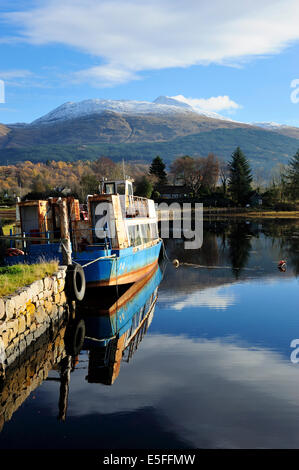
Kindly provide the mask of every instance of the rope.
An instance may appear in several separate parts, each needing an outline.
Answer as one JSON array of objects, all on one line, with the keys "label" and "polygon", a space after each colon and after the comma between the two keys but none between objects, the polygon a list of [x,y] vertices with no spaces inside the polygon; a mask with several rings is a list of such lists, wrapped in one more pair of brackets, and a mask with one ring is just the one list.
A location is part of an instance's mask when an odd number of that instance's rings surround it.
[{"label": "rope", "polygon": [[[189,266],[197,268],[216,269],[232,269],[232,266],[206,266],[197,264],[182,262],[184,263],[180,263],[180,266],[186,265],[184,266]],[[252,268],[244,268],[236,267],[233,269],[240,269],[244,270],[255,271],[258,269],[263,269],[259,266]]]},{"label": "rope", "polygon": [[166,248],[165,247],[164,240],[161,238],[163,250],[163,258],[167,260],[169,263],[170,261],[170,260],[167,254]]},{"label": "rope", "polygon": [[[104,256],[97,258],[96,259],[89,262],[83,265],[81,265],[83,269],[89,265],[102,259],[107,259],[116,258],[116,254],[112,254],[114,255]],[[81,264],[73,260],[73,263],[79,265]]]}]

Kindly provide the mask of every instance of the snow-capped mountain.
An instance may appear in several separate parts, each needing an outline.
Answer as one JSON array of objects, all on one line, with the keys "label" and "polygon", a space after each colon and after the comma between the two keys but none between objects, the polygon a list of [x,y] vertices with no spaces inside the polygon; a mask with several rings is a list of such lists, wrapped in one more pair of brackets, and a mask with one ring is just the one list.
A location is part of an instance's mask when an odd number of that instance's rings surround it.
[{"label": "snow-capped mountain", "polygon": [[186,108],[192,111],[195,110],[190,105],[186,103],[167,96],[159,96],[159,97],[155,99],[153,103],[157,104],[168,105],[174,106],[182,108]]},{"label": "snow-capped mountain", "polygon": [[80,102],[67,102],[40,118],[32,122],[32,125],[51,124],[60,121],[73,119],[94,114],[100,114],[106,111],[110,111],[122,114],[133,114],[137,115],[152,114],[162,115],[194,113],[206,116],[211,118],[231,121],[230,119],[209,111],[201,110],[196,109],[189,105],[173,98],[166,96],[159,96],[154,102],[130,100],[116,100],[94,99],[85,100]]},{"label": "snow-capped mountain", "polygon": [[173,104],[172,105],[153,102],[129,100],[116,100],[94,99],[90,99],[79,102],[67,102],[47,114],[36,120],[31,123],[35,125],[40,124],[54,123],[58,121],[72,119],[93,114],[100,114],[106,111],[110,111],[123,114],[161,114],[184,113],[196,112],[191,108]]}]

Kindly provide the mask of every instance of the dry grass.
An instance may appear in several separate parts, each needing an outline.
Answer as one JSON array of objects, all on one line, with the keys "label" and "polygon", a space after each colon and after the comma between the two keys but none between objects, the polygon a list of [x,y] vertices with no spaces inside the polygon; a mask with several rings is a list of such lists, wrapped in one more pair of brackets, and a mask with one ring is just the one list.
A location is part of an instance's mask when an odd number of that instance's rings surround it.
[{"label": "dry grass", "polygon": [[[230,212],[224,213],[225,212],[219,213],[219,214],[215,212],[211,213],[211,215],[219,215],[225,217],[233,218],[235,217],[256,218],[272,218],[270,219],[276,218],[285,219],[283,218],[290,219],[298,219],[299,217],[299,211],[268,211],[266,212],[260,211],[255,212],[253,211],[251,212],[242,212],[228,213]],[[209,214],[204,214],[207,215]]]},{"label": "dry grass", "polygon": [[58,270],[58,262],[54,261],[49,262],[41,262],[43,263],[29,265],[25,264],[19,264],[0,268],[0,297],[10,294],[17,290],[19,288],[30,284],[36,280],[42,279],[48,275],[52,275],[56,271]]},{"label": "dry grass", "polygon": [[235,208],[232,209],[228,208],[203,208],[204,215],[219,215],[232,218],[235,217],[258,218],[288,218],[288,219],[292,218],[296,219],[299,218],[299,211],[284,211],[266,210],[244,209],[246,208],[241,209]]}]

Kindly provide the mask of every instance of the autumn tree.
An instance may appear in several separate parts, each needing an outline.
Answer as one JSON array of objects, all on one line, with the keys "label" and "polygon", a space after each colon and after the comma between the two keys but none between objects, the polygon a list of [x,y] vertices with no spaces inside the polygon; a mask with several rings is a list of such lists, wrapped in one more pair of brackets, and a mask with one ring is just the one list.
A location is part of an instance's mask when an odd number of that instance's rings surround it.
[{"label": "autumn tree", "polygon": [[209,153],[207,157],[199,159],[199,164],[201,175],[201,186],[210,189],[214,189],[218,181],[219,175],[219,162],[217,158],[214,153]]},{"label": "autumn tree", "polygon": [[109,179],[114,177],[113,174],[115,170],[116,165],[117,164],[110,159],[110,158],[102,156],[98,159],[92,162],[91,167],[95,174],[101,179],[104,177]]},{"label": "autumn tree", "polygon": [[206,158],[202,157],[193,158],[189,156],[178,157],[171,165],[171,171],[174,176],[174,182],[183,181],[184,185],[190,188],[194,194],[198,194],[203,189],[212,189],[216,186],[219,176],[219,163],[217,158],[212,152]]},{"label": "autumn tree", "polygon": [[184,185],[188,187],[196,194],[199,189],[202,177],[201,174],[200,161],[191,157],[187,155],[182,157],[177,158],[171,165],[171,171],[174,176],[174,183],[177,183],[178,181],[182,181]]}]

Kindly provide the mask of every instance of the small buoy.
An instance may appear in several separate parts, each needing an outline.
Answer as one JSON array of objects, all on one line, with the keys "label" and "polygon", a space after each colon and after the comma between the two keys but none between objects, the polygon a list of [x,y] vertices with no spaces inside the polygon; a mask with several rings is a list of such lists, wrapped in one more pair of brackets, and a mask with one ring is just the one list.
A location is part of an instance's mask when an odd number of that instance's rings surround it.
[{"label": "small buoy", "polygon": [[174,267],[178,268],[179,266],[179,261],[176,259],[174,259],[172,263],[173,263]]},{"label": "small buoy", "polygon": [[286,270],[286,261],[284,260],[280,260],[278,264],[278,269],[281,271],[285,272]]}]

